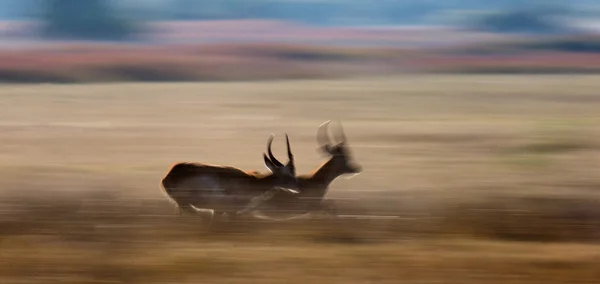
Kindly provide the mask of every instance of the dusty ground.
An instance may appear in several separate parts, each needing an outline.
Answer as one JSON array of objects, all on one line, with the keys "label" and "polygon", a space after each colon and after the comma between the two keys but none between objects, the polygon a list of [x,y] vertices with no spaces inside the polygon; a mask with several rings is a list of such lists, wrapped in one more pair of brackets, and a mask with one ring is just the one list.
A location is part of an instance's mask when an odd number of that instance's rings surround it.
[{"label": "dusty ground", "polygon": [[[599,190],[600,140],[600,77],[596,76],[410,76],[374,79],[247,83],[65,85],[0,85],[0,185],[3,195],[0,206],[0,277],[2,283],[283,283],[520,283],[598,283],[600,247],[595,243],[600,234]],[[159,181],[175,161],[199,161],[265,171],[261,157],[269,134],[290,134],[299,172],[311,172],[325,159],[316,152],[316,126],[328,119],[341,119],[356,160],[366,171],[350,180],[340,178],[332,184],[329,197],[338,199],[342,213],[400,216],[389,220],[306,221],[296,224],[229,224],[207,234],[192,219],[179,217],[159,189]],[[273,150],[283,159],[284,141],[276,138]]]}]

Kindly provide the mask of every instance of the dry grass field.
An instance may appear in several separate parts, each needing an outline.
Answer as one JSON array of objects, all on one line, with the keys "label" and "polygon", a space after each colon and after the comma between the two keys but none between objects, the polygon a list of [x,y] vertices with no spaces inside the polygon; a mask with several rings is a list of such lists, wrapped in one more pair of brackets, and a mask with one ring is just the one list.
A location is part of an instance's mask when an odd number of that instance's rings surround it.
[{"label": "dry grass field", "polygon": [[[600,168],[600,76],[410,75],[384,78],[222,83],[160,83],[56,85],[0,85],[0,283],[434,283],[598,283],[600,279]],[[284,157],[283,132],[289,133],[300,173],[310,172],[325,160],[316,151],[316,131],[319,124],[328,119],[341,119],[356,161],[364,167],[362,175],[334,181],[327,196],[337,200],[341,214],[397,216],[393,218],[309,220],[286,223],[244,222],[219,225],[211,233],[203,229],[195,218],[179,216],[160,190],[159,182],[174,162],[198,161],[266,171],[261,159],[269,133],[278,134],[273,147],[276,155]]]}]

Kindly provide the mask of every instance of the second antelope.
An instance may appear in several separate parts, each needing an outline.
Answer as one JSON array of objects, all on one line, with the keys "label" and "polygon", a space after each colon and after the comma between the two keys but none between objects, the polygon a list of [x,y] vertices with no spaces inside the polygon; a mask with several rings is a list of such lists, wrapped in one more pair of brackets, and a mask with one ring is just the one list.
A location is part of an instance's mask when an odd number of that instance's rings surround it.
[{"label": "second antelope", "polygon": [[286,133],[286,139],[288,158],[288,163],[284,165],[272,155],[271,145],[275,135],[269,137],[267,145],[269,155],[263,153],[264,163],[271,173],[263,174],[256,171],[244,171],[235,167],[205,164],[201,163],[179,163],[173,166],[166,176],[162,180],[162,185],[168,197],[175,202],[181,213],[185,212],[196,213],[207,213],[209,217],[209,223],[212,223],[215,213],[219,216],[228,215],[237,215],[245,209],[253,200],[260,199],[275,192],[284,192],[288,194],[297,194],[299,186],[295,170],[294,158],[291,149],[288,135]]},{"label": "second antelope", "polygon": [[[297,176],[299,187],[299,194],[289,195],[276,195],[264,202],[265,211],[275,210],[278,211],[290,211],[304,213],[315,210],[320,210],[335,211],[335,207],[333,201],[324,199],[330,184],[337,178],[346,174],[356,175],[362,172],[362,167],[354,162],[342,127],[340,122],[337,133],[333,136],[339,141],[336,143],[331,140],[328,134],[328,127],[331,121],[327,121],[319,126],[317,133],[317,140],[320,146],[319,150],[330,157],[327,161],[317,168],[313,173]],[[263,210],[255,210],[260,213]]]}]

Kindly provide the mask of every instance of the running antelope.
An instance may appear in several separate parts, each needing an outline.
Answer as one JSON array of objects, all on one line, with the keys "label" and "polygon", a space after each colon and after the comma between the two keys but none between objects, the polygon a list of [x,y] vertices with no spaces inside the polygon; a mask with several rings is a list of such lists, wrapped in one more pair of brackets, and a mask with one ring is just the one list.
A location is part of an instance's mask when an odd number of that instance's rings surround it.
[{"label": "running antelope", "polygon": [[319,126],[317,133],[317,139],[320,151],[329,156],[329,159],[316,169],[313,173],[297,176],[299,187],[299,194],[289,195],[284,195],[278,194],[263,203],[266,210],[292,211],[305,213],[314,210],[320,210],[335,211],[335,207],[332,200],[324,199],[330,184],[337,178],[345,174],[356,175],[363,171],[361,166],[352,161],[350,150],[342,127],[340,122],[336,137],[338,141],[337,145],[331,140],[328,134],[328,127],[331,121],[327,121]]},{"label": "running antelope", "polygon": [[294,157],[291,150],[288,134],[286,134],[287,153],[289,161],[284,165],[273,156],[271,146],[274,137],[272,133],[267,142],[268,156],[263,152],[264,164],[272,172],[265,174],[254,171],[244,171],[235,167],[197,163],[179,163],[173,166],[167,175],[163,178],[162,183],[164,190],[170,199],[175,202],[181,213],[209,213],[209,224],[212,224],[214,216],[236,215],[243,209],[247,207],[250,202],[269,194],[282,191],[288,194],[298,194],[298,184],[295,170]]}]

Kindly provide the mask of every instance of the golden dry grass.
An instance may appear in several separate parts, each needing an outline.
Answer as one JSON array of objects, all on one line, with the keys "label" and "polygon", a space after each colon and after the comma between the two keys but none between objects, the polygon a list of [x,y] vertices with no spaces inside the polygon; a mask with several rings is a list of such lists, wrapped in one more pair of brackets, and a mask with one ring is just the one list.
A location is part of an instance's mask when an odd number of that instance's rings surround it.
[{"label": "golden dry grass", "polygon": [[[0,282],[7,283],[375,283],[598,283],[600,248],[596,243],[600,232],[599,190],[600,140],[599,76],[411,76],[341,80],[247,83],[200,83],[73,85],[0,85],[0,188]],[[398,220],[318,220],[281,224],[249,222],[220,225],[212,232],[205,232],[194,218],[179,217],[160,191],[159,181],[173,163],[186,160],[228,164],[247,169],[263,170],[261,156],[269,133],[290,134],[299,172],[309,172],[323,160],[316,152],[316,127],[326,119],[342,119],[354,156],[366,170],[352,180],[338,179],[332,185],[329,197],[339,200],[340,213],[396,215]],[[276,153],[283,154],[281,139],[273,145]]]}]

